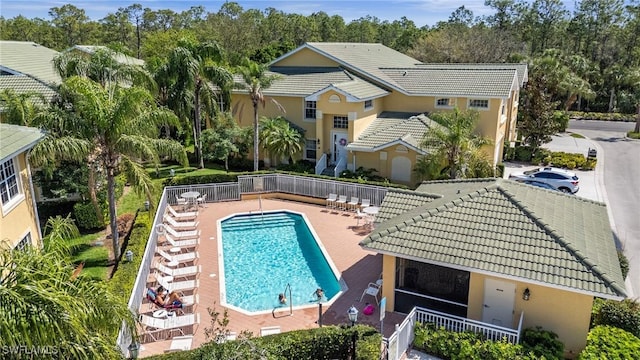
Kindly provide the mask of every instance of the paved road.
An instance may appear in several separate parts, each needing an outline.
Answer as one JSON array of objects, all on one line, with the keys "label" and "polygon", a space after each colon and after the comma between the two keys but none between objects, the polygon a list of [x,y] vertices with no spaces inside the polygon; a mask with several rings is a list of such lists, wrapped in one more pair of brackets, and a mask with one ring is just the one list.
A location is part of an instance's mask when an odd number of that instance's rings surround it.
[{"label": "paved road", "polygon": [[628,278],[635,297],[640,297],[640,141],[625,138],[624,134],[628,131],[633,129],[634,123],[609,122],[597,121],[570,121],[568,131],[579,133],[597,142],[603,150],[598,153],[598,159],[604,163],[604,183],[609,205],[613,219],[614,230],[616,239],[630,261],[630,269]]}]

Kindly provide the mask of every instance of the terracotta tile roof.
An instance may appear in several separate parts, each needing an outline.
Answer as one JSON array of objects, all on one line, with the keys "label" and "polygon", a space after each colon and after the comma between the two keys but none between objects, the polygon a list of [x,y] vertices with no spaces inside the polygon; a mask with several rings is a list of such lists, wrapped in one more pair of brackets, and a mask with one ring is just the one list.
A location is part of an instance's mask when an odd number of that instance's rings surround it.
[{"label": "terracotta tile roof", "polygon": [[532,187],[505,179],[471,179],[430,182],[423,183],[413,194],[390,189],[381,207],[376,231],[360,243],[365,249],[485,273],[508,276],[599,296],[618,299],[626,295],[612,233],[605,205],[573,196]]}]

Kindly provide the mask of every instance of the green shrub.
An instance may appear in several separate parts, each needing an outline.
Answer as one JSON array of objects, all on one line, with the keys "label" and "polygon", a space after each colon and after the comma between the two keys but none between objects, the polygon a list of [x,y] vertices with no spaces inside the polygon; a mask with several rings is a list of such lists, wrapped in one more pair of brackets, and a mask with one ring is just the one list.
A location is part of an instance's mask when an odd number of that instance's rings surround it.
[{"label": "green shrub", "polygon": [[597,161],[598,160],[594,159],[588,158],[585,162],[581,167],[582,170],[591,170],[595,169]]},{"label": "green shrub", "polygon": [[592,314],[592,326],[607,325],[619,328],[629,332],[636,336],[640,336],[640,304],[634,300],[630,299],[624,299],[623,301],[607,300],[600,300],[596,303],[594,303],[594,308]]},{"label": "green shrub", "polygon": [[277,166],[277,170],[284,171],[293,172],[303,174],[315,174],[315,164],[308,160],[302,160],[295,163],[285,164],[281,164]]},{"label": "green shrub", "polygon": [[517,147],[516,147],[514,152],[515,152],[514,156],[516,161],[527,162],[531,161],[533,152],[531,148],[527,146],[519,146]]},{"label": "green shrub", "polygon": [[104,228],[105,224],[100,222],[98,219],[98,215],[92,203],[90,202],[78,202],[73,206],[74,212],[74,216],[76,221],[76,225],[81,229],[90,230]]},{"label": "green shrub", "polygon": [[535,328],[528,328],[523,331],[521,344],[527,353],[532,353],[539,357],[543,357],[548,360],[555,359],[563,359],[564,348],[564,344],[558,340],[558,335],[551,331],[545,330],[538,326]]},{"label": "green shrub", "polygon": [[593,328],[588,334],[586,347],[579,355],[578,359],[584,360],[619,359],[640,360],[640,339],[629,332],[613,327],[604,325]]},{"label": "green shrub", "polygon": [[485,340],[482,335],[471,332],[454,332],[443,329],[438,329],[432,324],[425,324],[417,323],[414,332],[415,336],[413,344],[415,348],[421,349],[426,352],[432,355],[448,359],[498,360],[509,359],[518,359],[522,360],[533,359],[539,359],[533,354],[527,353],[524,347],[518,344],[512,344],[505,341],[494,342],[494,341]]},{"label": "green shrub", "polygon": [[627,132],[627,137],[634,139],[640,139],[640,132],[637,133],[632,131],[628,131],[630,132]]},{"label": "green shrub", "polygon": [[624,279],[625,279],[628,273],[629,269],[629,263],[628,259],[621,250],[617,250],[618,257],[622,274],[623,278]]},{"label": "green shrub", "polygon": [[114,294],[128,301],[141,263],[144,252],[151,229],[151,224],[154,219],[150,219],[151,213],[139,213],[135,220],[128,242],[127,248],[122,250],[131,250],[134,254],[132,262],[121,261],[118,265],[117,271],[108,282],[109,290]]},{"label": "green shrub", "polygon": [[559,133],[560,132],[564,132],[568,126],[569,120],[569,114],[565,111],[554,111],[553,115],[553,119],[556,124],[557,124]]},{"label": "green shrub", "polygon": [[583,112],[572,111],[568,112],[570,119],[583,120],[593,120],[614,121],[618,121],[631,122],[635,121],[635,114],[607,113]]},{"label": "green shrub", "polygon": [[496,172],[495,176],[500,178],[503,177],[504,173],[505,165],[503,164],[497,164],[496,167]]}]

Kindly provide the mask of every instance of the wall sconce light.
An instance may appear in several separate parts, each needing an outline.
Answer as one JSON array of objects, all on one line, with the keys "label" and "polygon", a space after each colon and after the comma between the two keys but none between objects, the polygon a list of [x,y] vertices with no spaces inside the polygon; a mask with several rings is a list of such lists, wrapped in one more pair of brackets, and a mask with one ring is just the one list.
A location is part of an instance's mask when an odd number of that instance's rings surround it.
[{"label": "wall sconce light", "polygon": [[317,140],[316,138],[317,145],[320,146],[321,141],[319,137]]},{"label": "wall sconce light", "polygon": [[522,296],[523,300],[528,301],[530,298],[531,293],[529,289],[530,288],[526,288],[523,293]]}]

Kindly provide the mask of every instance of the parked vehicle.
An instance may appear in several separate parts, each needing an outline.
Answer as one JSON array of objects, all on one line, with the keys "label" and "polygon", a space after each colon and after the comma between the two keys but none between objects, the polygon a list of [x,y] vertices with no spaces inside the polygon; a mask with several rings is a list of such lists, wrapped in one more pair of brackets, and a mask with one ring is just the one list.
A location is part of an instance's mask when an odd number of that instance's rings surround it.
[{"label": "parked vehicle", "polygon": [[529,181],[534,181],[547,184],[553,187],[555,189],[567,193],[575,194],[579,189],[579,179],[575,173],[563,169],[548,167],[543,168],[539,168],[523,172],[516,172],[509,175],[509,179],[522,182]]},{"label": "parked vehicle", "polygon": [[545,189],[555,191],[561,191],[549,184],[535,180],[524,180],[522,182],[528,185],[529,185]]}]

